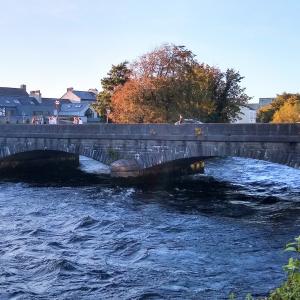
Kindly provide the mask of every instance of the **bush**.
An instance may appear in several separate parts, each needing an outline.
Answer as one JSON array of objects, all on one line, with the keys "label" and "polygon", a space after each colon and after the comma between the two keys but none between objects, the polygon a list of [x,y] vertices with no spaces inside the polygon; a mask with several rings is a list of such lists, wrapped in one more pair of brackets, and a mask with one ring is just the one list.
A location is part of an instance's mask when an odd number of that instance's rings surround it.
[{"label": "bush", "polygon": [[288,273],[288,278],[286,282],[282,286],[278,288],[269,296],[268,300],[300,300],[300,236],[295,238],[295,242],[289,243],[286,246],[285,251],[289,251],[293,252],[294,256],[289,259],[288,264],[284,266],[284,270]]}]

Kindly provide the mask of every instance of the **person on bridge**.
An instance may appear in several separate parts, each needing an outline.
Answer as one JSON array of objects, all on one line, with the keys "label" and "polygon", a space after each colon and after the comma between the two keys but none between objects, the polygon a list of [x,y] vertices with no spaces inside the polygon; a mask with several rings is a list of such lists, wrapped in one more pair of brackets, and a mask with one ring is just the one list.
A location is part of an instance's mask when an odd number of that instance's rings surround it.
[{"label": "person on bridge", "polygon": [[179,115],[179,124],[182,124],[183,123],[183,119],[182,115]]},{"label": "person on bridge", "polygon": [[181,114],[179,116],[179,121],[176,122],[175,125],[179,125],[183,123],[184,120]]}]

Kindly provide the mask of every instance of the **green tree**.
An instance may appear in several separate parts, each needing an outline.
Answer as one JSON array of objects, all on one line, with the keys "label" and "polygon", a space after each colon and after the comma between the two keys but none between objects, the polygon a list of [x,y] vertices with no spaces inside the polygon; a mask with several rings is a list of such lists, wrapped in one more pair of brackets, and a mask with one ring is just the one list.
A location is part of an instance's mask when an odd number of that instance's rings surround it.
[{"label": "green tree", "polygon": [[111,69],[107,74],[107,76],[102,79],[101,78],[101,83],[103,90],[109,92],[113,92],[116,88],[125,84],[125,82],[129,80],[131,74],[131,70],[128,67],[128,63],[129,62],[125,61],[117,65],[112,65]]},{"label": "green tree", "polygon": [[101,79],[102,91],[98,94],[96,103],[94,107],[98,112],[102,116],[106,114],[106,108],[111,108],[111,97],[117,88],[124,85],[129,79],[132,71],[128,67],[128,63],[129,62],[125,61],[117,65],[112,65],[111,70],[107,74],[107,76]]},{"label": "green tree", "polygon": [[243,78],[238,72],[232,69],[227,69],[225,73],[221,72],[220,70],[216,69],[213,81],[213,93],[212,100],[215,104],[215,112],[211,116],[209,122],[221,122],[225,123],[236,120],[237,116],[240,111],[240,107],[246,105],[251,98],[245,94],[245,88],[241,87],[240,85]]}]

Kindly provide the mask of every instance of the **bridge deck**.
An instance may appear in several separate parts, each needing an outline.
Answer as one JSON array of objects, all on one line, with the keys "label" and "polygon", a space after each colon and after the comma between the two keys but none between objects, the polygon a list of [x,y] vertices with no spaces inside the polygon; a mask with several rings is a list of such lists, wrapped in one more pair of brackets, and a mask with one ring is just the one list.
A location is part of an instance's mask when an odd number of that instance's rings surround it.
[{"label": "bridge deck", "polygon": [[14,125],[6,124],[0,126],[0,138],[48,138],[87,139],[149,140],[182,141],[204,141],[219,142],[223,141],[234,142],[300,142],[300,124],[202,124],[198,125],[190,124],[176,126],[168,124],[99,124],[77,125]]}]

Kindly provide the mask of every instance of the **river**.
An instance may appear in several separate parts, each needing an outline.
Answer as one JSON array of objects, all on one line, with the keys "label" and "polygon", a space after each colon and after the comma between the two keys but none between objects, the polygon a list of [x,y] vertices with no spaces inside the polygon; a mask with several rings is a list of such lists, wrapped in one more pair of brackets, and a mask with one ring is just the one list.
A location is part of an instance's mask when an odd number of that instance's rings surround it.
[{"label": "river", "polygon": [[261,161],[233,158],[207,160],[205,175],[195,175],[166,186],[124,186],[80,172],[65,175],[63,179],[50,178],[43,174],[36,174],[28,180],[17,178],[9,179],[1,178],[0,186],[0,299],[228,299],[228,295],[234,291],[242,300],[248,292],[256,296],[263,296],[280,284],[285,277],[282,268],[288,257],[283,251],[284,244],[300,234],[300,170]]}]

